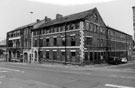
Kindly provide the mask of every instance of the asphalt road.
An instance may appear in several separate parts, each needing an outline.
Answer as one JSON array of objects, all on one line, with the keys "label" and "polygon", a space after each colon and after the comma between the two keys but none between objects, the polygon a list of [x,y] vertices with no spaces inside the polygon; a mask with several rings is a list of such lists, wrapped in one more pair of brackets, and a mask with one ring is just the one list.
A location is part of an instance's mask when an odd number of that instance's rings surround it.
[{"label": "asphalt road", "polygon": [[19,64],[5,63],[1,63],[0,66],[0,88],[135,88],[135,72],[133,71],[123,71],[119,69],[112,69],[96,67],[97,68],[90,66],[92,67],[87,68],[83,67],[61,66],[63,65],[59,66],[52,65],[54,66],[48,65],[49,66],[45,65],[29,64]]}]

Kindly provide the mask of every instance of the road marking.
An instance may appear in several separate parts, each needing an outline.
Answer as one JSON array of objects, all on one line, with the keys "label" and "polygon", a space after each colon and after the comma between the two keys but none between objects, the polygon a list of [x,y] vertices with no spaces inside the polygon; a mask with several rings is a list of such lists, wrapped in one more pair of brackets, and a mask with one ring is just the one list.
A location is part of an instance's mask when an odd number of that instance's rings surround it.
[{"label": "road marking", "polygon": [[9,71],[0,71],[0,73],[7,72]]},{"label": "road marking", "polygon": [[19,72],[23,73],[25,72],[20,70],[7,68],[0,67],[0,69],[2,69],[6,70]]},{"label": "road marking", "polygon": [[135,88],[135,87],[132,87],[119,85],[107,84],[105,84],[105,86],[118,88]]},{"label": "road marking", "polygon": [[126,78],[130,78],[135,79],[135,77],[127,76],[121,76],[115,75],[111,75],[111,77],[115,77]]}]

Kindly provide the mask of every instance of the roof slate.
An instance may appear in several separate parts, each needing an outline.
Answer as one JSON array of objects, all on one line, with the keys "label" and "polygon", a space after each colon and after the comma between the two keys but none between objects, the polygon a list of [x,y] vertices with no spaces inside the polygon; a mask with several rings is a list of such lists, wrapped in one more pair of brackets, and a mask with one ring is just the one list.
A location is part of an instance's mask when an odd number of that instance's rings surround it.
[{"label": "roof slate", "polygon": [[39,28],[43,28],[44,27],[53,25],[62,23],[67,22],[68,22],[81,19],[85,18],[88,14],[92,14],[93,10],[97,8],[94,8],[86,11],[85,11],[73,14],[66,16],[65,16],[58,20],[55,19],[41,25]]}]

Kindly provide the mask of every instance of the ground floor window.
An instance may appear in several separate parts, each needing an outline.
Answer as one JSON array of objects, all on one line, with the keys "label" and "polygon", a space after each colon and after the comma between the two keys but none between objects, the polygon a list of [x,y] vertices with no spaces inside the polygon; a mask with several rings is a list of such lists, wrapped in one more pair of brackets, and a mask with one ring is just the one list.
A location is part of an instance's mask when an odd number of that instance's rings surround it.
[{"label": "ground floor window", "polygon": [[57,51],[53,51],[53,60],[57,60]]},{"label": "ground floor window", "polygon": [[61,61],[65,61],[65,52],[61,52]]},{"label": "ground floor window", "polygon": [[46,59],[49,59],[49,51],[46,51]]},{"label": "ground floor window", "polygon": [[76,62],[76,52],[71,52],[71,57],[70,62]]}]

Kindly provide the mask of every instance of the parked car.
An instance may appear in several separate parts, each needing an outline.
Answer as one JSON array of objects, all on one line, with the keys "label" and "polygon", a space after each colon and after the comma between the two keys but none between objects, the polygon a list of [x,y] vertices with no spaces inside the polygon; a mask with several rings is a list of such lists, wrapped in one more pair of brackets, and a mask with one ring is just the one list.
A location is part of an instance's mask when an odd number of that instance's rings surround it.
[{"label": "parked car", "polygon": [[111,64],[120,64],[121,63],[121,59],[118,57],[111,57],[108,59],[108,63]]},{"label": "parked car", "polygon": [[12,59],[12,62],[22,62],[22,59]]},{"label": "parked car", "polygon": [[122,57],[121,59],[121,63],[127,63],[128,61],[129,60],[125,57]]}]

